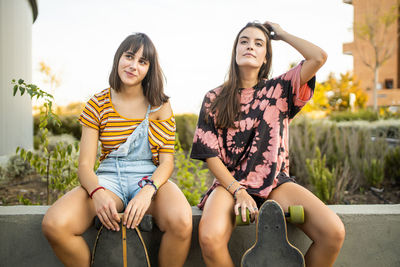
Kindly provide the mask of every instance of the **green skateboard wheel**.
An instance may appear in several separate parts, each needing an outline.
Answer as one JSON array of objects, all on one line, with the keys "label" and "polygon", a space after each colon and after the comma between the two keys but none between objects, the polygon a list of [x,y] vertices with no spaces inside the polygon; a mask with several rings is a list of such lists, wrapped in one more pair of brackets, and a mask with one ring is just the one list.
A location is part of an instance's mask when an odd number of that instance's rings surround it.
[{"label": "green skateboard wheel", "polygon": [[239,206],[239,215],[236,216],[236,224],[237,226],[246,225],[250,224],[250,214],[248,209],[246,209],[246,220],[247,221],[243,222],[241,213],[241,209]]},{"label": "green skateboard wheel", "polygon": [[304,210],[303,206],[299,206],[289,206],[288,211],[289,211],[289,215],[287,219],[288,222],[298,224],[304,223]]}]

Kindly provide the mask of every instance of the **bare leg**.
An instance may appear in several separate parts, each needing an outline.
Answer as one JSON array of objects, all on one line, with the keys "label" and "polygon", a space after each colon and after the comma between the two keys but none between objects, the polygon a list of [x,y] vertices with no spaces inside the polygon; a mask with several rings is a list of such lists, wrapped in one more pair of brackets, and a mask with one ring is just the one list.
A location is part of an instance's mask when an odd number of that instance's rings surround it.
[{"label": "bare leg", "polygon": [[179,188],[172,182],[169,181],[167,183],[161,186],[157,193],[155,198],[148,211],[154,217],[157,224],[160,229],[164,233],[162,237],[159,253],[159,267],[167,266],[169,267],[178,266],[183,266],[189,251],[191,241],[192,229],[192,213],[191,208],[185,197]]},{"label": "bare leg", "polygon": [[[84,189],[79,186],[66,194],[58,200],[49,208],[44,217],[42,223],[42,231],[52,247],[56,255],[65,266],[77,267],[84,266],[88,267],[90,264],[90,249],[81,235],[90,227],[96,214],[93,203]],[[122,210],[123,206],[122,201],[112,192],[107,190],[107,192],[112,195],[116,202],[118,210]]]},{"label": "bare leg", "polygon": [[234,211],[233,213],[234,200],[231,194],[219,185],[211,194],[207,200],[205,205],[203,211],[199,226],[199,239],[203,257],[207,266],[230,267],[234,266],[233,262],[229,253],[228,245],[234,226]]},{"label": "bare leg", "polygon": [[307,267],[319,266],[332,266],[336,259],[342,246],[345,236],[345,231],[344,226],[340,218],[312,193],[303,187],[294,183],[289,182],[280,186],[272,191],[269,198],[277,201],[287,213],[288,206],[293,205],[301,205],[304,207],[305,215],[305,223],[297,226],[302,229],[305,233],[313,242],[305,256],[306,264]]}]

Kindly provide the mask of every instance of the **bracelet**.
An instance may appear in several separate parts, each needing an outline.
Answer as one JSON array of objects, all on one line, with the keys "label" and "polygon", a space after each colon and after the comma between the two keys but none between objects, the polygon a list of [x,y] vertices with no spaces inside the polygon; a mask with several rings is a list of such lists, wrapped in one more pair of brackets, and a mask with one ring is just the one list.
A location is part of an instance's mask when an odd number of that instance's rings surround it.
[{"label": "bracelet", "polygon": [[229,192],[230,187],[237,181],[236,180],[232,181],[227,187],[226,190]]},{"label": "bracelet", "polygon": [[100,189],[106,190],[105,189],[103,186],[100,186],[96,188],[89,194],[90,199],[91,197],[91,200],[93,196],[95,192],[96,192]]},{"label": "bracelet", "polygon": [[236,194],[239,190],[244,189],[246,188],[242,186],[240,186],[237,188],[236,189],[233,194],[234,200],[236,200]]},{"label": "bracelet", "polygon": [[[155,190],[153,194],[152,199],[154,198],[158,190],[158,187],[157,186],[151,178],[148,178],[148,176],[143,177],[138,183],[138,185],[141,189],[142,188],[147,185],[149,185],[153,186]],[[144,186],[143,183],[143,182],[145,182]]]}]

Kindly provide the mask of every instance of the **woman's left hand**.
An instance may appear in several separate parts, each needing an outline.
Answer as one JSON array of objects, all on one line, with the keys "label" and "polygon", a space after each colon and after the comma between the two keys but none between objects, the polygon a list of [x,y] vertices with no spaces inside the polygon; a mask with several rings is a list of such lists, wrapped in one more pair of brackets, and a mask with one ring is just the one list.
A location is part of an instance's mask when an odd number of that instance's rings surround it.
[{"label": "woman's left hand", "polygon": [[279,24],[267,21],[262,24],[271,32],[273,32],[272,37],[273,40],[282,40],[282,38],[286,33],[281,27]]},{"label": "woman's left hand", "polygon": [[154,192],[155,189],[152,186],[148,185],[143,187],[135,197],[130,201],[125,209],[123,220],[123,224],[127,226],[127,228],[134,228],[138,226],[149,207],[151,203]]}]

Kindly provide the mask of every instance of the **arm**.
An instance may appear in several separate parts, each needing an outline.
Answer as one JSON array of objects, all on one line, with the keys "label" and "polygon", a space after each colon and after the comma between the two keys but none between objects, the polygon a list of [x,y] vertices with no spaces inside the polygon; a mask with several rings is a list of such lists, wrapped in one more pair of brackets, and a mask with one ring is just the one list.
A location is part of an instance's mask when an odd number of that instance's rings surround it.
[{"label": "arm", "polygon": [[[207,158],[206,160],[208,167],[220,183],[224,188],[230,187],[228,191],[233,195],[236,190],[240,187],[240,185],[228,170],[221,160],[217,157],[213,157],[211,158]],[[246,208],[248,208],[250,213],[253,219],[258,213],[257,206],[253,198],[248,194],[246,190],[238,190],[236,193],[236,202],[234,208],[235,215],[239,215],[239,207],[241,207],[242,220],[245,221],[246,219]]]},{"label": "arm", "polygon": [[300,78],[300,86],[304,85],[308,81],[309,81],[322,66],[326,62],[327,58],[326,52],[317,46],[305,40],[290,34],[284,31],[278,24],[270,22],[265,22],[264,25],[275,33],[274,40],[283,40],[297,50],[305,59],[305,61],[301,69]]},{"label": "arm", "polygon": [[[98,141],[98,130],[82,125],[82,133],[80,145],[79,161],[78,174],[81,185],[89,194],[99,186],[97,177],[93,169],[96,160]],[[115,230],[120,228],[118,227],[119,217],[116,208],[116,204],[111,196],[103,190],[98,190],[93,195],[93,201],[96,213],[102,223],[109,229]]]},{"label": "arm", "polygon": [[[124,219],[123,223],[127,225],[128,228],[133,228],[138,226],[146,212],[150,206],[155,190],[153,186],[146,184],[132,200],[128,204],[125,210],[124,215]],[[152,175],[152,179],[159,189],[163,184],[167,182],[171,175],[173,171],[174,167],[174,157],[173,153],[163,153],[159,152],[159,164],[157,168]],[[171,117],[172,111],[170,104],[168,102],[163,105],[161,109],[152,115],[159,120],[165,120]]]}]

